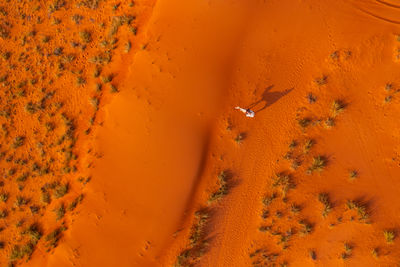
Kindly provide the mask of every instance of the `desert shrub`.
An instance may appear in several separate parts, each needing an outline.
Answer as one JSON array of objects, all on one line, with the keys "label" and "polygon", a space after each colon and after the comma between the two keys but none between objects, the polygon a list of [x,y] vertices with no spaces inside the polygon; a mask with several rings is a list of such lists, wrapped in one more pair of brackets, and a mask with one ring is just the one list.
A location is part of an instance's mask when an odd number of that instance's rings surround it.
[{"label": "desert shrub", "polygon": [[321,204],[323,204],[324,209],[323,207],[322,215],[323,217],[327,217],[327,215],[331,212],[332,208],[332,204],[330,203],[328,194],[324,193],[320,193],[318,196],[318,199]]},{"label": "desert shrub", "polygon": [[383,231],[383,234],[385,239],[387,243],[393,243],[394,240],[396,236],[395,232],[391,230],[387,230]]},{"label": "desert shrub", "polygon": [[311,165],[306,172],[310,174],[316,171],[320,172],[325,168],[326,164],[326,159],[322,156],[315,156],[317,157],[313,157]]},{"label": "desert shrub", "polygon": [[332,104],[332,110],[333,116],[337,116],[339,114],[344,111],[346,105],[345,105],[343,101],[339,100],[335,100]]},{"label": "desert shrub", "polygon": [[65,208],[63,203],[61,203],[58,208],[57,207],[54,211],[56,215],[56,219],[57,221],[63,218],[65,214]]},{"label": "desert shrub", "polygon": [[317,85],[320,86],[327,84],[328,78],[325,74],[324,76],[322,76],[318,78],[317,78],[314,80]]},{"label": "desert shrub", "polygon": [[54,192],[53,194],[56,199],[63,197],[64,195],[68,193],[69,186],[68,183],[64,183],[66,184],[59,184],[55,187]]}]

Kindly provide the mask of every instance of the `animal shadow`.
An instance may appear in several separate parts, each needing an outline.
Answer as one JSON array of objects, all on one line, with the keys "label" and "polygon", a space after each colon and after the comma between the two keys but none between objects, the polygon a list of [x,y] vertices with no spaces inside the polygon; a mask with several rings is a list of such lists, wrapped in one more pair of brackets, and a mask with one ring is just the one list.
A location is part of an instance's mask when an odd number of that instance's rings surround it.
[{"label": "animal shadow", "polygon": [[259,100],[251,104],[248,108],[251,109],[257,106],[258,104],[263,103],[263,106],[256,110],[253,111],[256,113],[262,111],[276,102],[281,98],[291,92],[294,88],[291,88],[281,92],[270,92],[274,85],[271,85],[266,88],[262,94]]}]

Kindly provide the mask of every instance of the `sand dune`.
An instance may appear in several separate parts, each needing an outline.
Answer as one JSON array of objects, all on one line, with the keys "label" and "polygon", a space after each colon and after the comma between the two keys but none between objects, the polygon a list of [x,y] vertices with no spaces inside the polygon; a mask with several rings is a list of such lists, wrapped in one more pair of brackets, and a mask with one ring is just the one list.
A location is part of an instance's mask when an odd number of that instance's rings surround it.
[{"label": "sand dune", "polygon": [[[399,77],[400,37],[400,6],[394,1],[369,0],[359,1],[271,1],[253,0],[245,1],[145,0],[113,2],[105,1],[63,1],[0,3],[0,51],[2,55],[0,73],[3,90],[0,95],[2,128],[0,210],[1,266],[37,266],[395,266],[400,263],[399,226],[400,126]],[[250,108],[255,112],[255,118],[246,118],[235,106]]]}]

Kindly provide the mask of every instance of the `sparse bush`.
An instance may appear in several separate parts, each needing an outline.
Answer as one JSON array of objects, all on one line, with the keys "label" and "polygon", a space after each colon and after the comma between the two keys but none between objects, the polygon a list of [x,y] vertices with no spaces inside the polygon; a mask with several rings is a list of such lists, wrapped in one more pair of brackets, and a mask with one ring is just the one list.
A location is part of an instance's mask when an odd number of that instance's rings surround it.
[{"label": "sparse bush", "polygon": [[237,144],[241,144],[242,142],[245,138],[245,134],[244,133],[239,133],[235,138],[234,140]]},{"label": "sparse bush", "polygon": [[84,85],[86,82],[86,80],[81,76],[77,77],[77,78],[76,82],[78,86]]},{"label": "sparse bush", "polygon": [[115,85],[111,84],[110,85],[110,92],[113,93],[117,93],[118,91],[118,89]]},{"label": "sparse bush", "polygon": [[329,198],[328,194],[324,193],[320,193],[318,196],[318,199],[321,204],[323,204],[324,207],[322,212],[322,216],[325,218],[331,212],[332,206],[329,200]]},{"label": "sparse bush", "polygon": [[345,105],[343,102],[344,101],[339,100],[335,100],[332,105],[332,112],[334,117],[338,115],[339,114],[344,111]]},{"label": "sparse bush", "polygon": [[57,207],[54,211],[56,215],[56,219],[57,221],[63,218],[65,214],[65,208],[63,204],[61,203],[58,208]]},{"label": "sparse bush", "polygon": [[312,260],[316,260],[317,256],[316,258],[316,254],[314,250],[310,250],[309,253],[309,255]]},{"label": "sparse bush", "polygon": [[64,183],[66,184],[59,184],[55,187],[54,192],[54,197],[57,199],[62,197],[66,194],[67,194],[69,187],[68,183]]},{"label": "sparse bush", "polygon": [[302,236],[307,235],[311,233],[313,229],[313,226],[309,223],[303,220],[301,221],[299,221],[299,223],[301,227],[299,231],[299,234]]},{"label": "sparse bush", "polygon": [[17,196],[16,199],[15,203],[14,203],[16,207],[20,207],[27,204],[29,202],[28,199],[25,198],[21,196]]},{"label": "sparse bush", "polygon": [[378,258],[379,256],[378,248],[373,248],[375,249],[372,249],[371,253],[374,258]]},{"label": "sparse bush", "polygon": [[0,219],[2,219],[6,218],[8,214],[7,210],[3,209],[4,210],[0,210]]},{"label": "sparse bush", "polygon": [[228,194],[228,187],[227,180],[229,176],[229,172],[225,170],[223,172],[222,170],[218,176],[219,187],[218,190],[211,194],[211,195],[208,201],[210,203],[216,200],[218,200]]},{"label": "sparse bush", "polygon": [[293,183],[291,178],[290,175],[282,173],[277,173],[273,179],[273,183],[272,186],[275,187],[281,187],[282,193],[282,197],[285,197],[287,192],[291,189],[295,188],[295,184]]},{"label": "sparse bush", "polygon": [[322,156],[316,156],[315,158],[314,156],[310,167],[308,168],[307,173],[311,174],[312,173],[316,171],[320,172],[325,168],[326,164],[326,159]]},{"label": "sparse bush", "polygon": [[45,237],[46,245],[47,247],[54,248],[57,246],[58,242],[61,237],[61,234],[63,230],[63,228],[57,228],[54,230]]},{"label": "sparse bush", "polygon": [[13,145],[12,143],[12,148],[16,149],[17,148],[23,145],[25,140],[25,137],[23,136],[17,136],[14,140]]},{"label": "sparse bush", "polygon": [[131,50],[131,42],[130,41],[126,41],[128,42],[126,43],[124,48],[124,52],[127,53]]},{"label": "sparse bush", "polygon": [[4,192],[0,193],[0,201],[5,203],[5,201],[6,203],[9,197],[9,194]]},{"label": "sparse bush", "polygon": [[73,211],[76,207],[76,206],[82,202],[84,196],[82,195],[84,194],[81,194],[73,200],[68,207],[68,211]]},{"label": "sparse bush", "polygon": [[307,118],[302,118],[304,119],[299,119],[298,122],[298,126],[299,124],[300,128],[304,130],[306,128],[311,124],[311,119]]},{"label": "sparse bush", "polygon": [[300,206],[296,205],[297,204],[292,204],[291,207],[291,212],[295,214],[299,213],[301,209]]},{"label": "sparse bush", "polygon": [[307,139],[305,142],[303,150],[304,150],[304,153],[308,153],[313,146],[314,145],[314,141],[311,139]]},{"label": "sparse bush", "polygon": [[310,103],[308,104],[312,104],[315,103],[317,99],[312,93],[308,93],[307,96],[307,101]]},{"label": "sparse bush", "polygon": [[361,204],[361,203],[355,201],[349,200],[346,203],[346,207],[350,210],[356,210],[358,215],[359,215],[359,220],[362,220],[367,221],[369,218],[369,214],[368,214],[366,206]]},{"label": "sparse bush", "polygon": [[49,204],[51,202],[51,198],[49,193],[47,191],[43,191],[45,192],[42,192],[41,197],[41,201],[46,204]]},{"label": "sparse bush", "polygon": [[387,243],[393,243],[394,240],[396,236],[394,231],[390,230],[387,230],[383,231],[383,234],[385,239]]},{"label": "sparse bush", "polygon": [[353,180],[357,178],[358,176],[358,172],[355,170],[353,170],[349,172],[349,176],[350,180]]},{"label": "sparse bush", "polygon": [[327,118],[324,122],[325,124],[325,128],[329,128],[328,129],[334,126],[335,124],[335,122],[333,118],[331,117]]},{"label": "sparse bush", "polygon": [[270,194],[272,195],[266,196],[263,200],[264,207],[265,206],[269,206],[272,202],[275,198],[276,200],[276,194],[274,193]]},{"label": "sparse bush", "polygon": [[328,77],[324,75],[324,76],[317,78],[314,80],[317,85],[320,86],[327,84],[328,78]]},{"label": "sparse bush", "polygon": [[79,34],[82,41],[82,42],[86,43],[90,43],[92,40],[91,33],[89,31],[85,30],[83,32],[82,30]]},{"label": "sparse bush", "polygon": [[112,75],[114,74],[110,74],[106,76],[102,76],[101,79],[103,83],[108,83],[112,81],[114,76]]}]

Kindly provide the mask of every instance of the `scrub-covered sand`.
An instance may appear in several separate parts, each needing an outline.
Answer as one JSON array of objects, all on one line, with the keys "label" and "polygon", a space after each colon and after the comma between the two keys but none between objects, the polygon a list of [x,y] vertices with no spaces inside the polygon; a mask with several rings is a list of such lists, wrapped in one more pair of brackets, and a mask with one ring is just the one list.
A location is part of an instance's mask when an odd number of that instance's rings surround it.
[{"label": "scrub-covered sand", "polygon": [[[2,152],[1,225],[1,265],[42,266],[366,266],[396,266],[400,263],[399,218],[400,168],[400,64],[400,8],[392,1],[245,1],[145,0],[113,2],[105,1],[52,1],[47,3],[19,2],[16,7],[8,3],[1,3],[1,75],[3,89],[1,93]],[[239,105],[256,111],[255,118],[247,118],[233,107]]]}]

